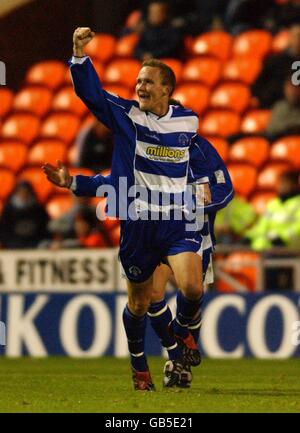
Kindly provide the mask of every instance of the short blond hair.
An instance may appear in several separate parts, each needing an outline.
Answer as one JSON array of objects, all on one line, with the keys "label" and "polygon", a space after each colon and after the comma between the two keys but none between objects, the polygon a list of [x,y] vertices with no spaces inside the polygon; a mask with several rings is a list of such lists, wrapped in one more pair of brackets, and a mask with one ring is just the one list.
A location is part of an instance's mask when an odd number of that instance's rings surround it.
[{"label": "short blond hair", "polygon": [[170,96],[172,95],[176,86],[176,79],[175,75],[173,71],[168,65],[157,59],[149,59],[151,60],[146,60],[142,63],[142,67],[147,67],[145,66],[157,68],[161,71],[160,72],[162,79],[162,84],[170,86]]}]

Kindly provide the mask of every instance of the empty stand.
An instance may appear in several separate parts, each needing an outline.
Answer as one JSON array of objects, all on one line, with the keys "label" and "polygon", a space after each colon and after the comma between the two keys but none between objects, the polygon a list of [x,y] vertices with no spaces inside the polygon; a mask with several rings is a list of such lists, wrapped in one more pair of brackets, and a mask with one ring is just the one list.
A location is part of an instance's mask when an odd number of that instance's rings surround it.
[{"label": "empty stand", "polygon": [[256,168],[249,164],[245,163],[230,163],[227,167],[230,174],[233,185],[236,193],[246,197],[253,191],[256,185],[257,173]]},{"label": "empty stand", "polygon": [[188,84],[182,84],[176,87],[176,89],[173,95],[174,98],[179,100],[184,106],[191,109],[199,114],[203,112],[207,107],[209,100],[209,93],[210,95],[209,89],[205,86],[200,84],[194,83]]},{"label": "empty stand", "polygon": [[259,133],[263,132],[266,128],[270,119],[271,114],[271,110],[263,109],[258,109],[254,110],[251,110],[245,114],[242,120],[241,128],[241,132],[245,134]]},{"label": "empty stand", "polygon": [[268,32],[264,30],[260,30],[254,29],[242,33],[238,35],[234,38],[232,50],[233,54],[233,57],[244,56],[251,58],[257,58],[261,59],[265,56],[271,51],[272,39],[272,35]]},{"label": "empty stand", "polygon": [[116,43],[114,55],[118,57],[133,57],[134,51],[136,46],[139,39],[139,37],[136,33],[132,33],[128,35],[123,36]]},{"label": "empty stand", "polygon": [[[15,141],[0,142],[0,166],[5,167],[15,172],[17,172],[23,167],[26,162],[27,158],[27,146],[21,142]],[[1,184],[3,181],[1,178]]]},{"label": "empty stand", "polygon": [[182,76],[183,66],[180,60],[175,59],[171,58],[162,58],[160,60],[169,66],[173,71],[175,75],[177,84],[181,81]]},{"label": "empty stand", "polygon": [[226,162],[228,157],[229,150],[229,146],[227,140],[223,138],[219,137],[206,137],[208,140],[215,148],[218,152],[222,159]]},{"label": "empty stand", "polygon": [[248,162],[252,164],[257,167],[261,166],[269,157],[270,149],[268,140],[263,137],[244,137],[235,142],[230,149],[229,157],[231,161],[240,162]]},{"label": "empty stand", "polygon": [[7,118],[2,127],[1,134],[2,138],[7,139],[19,140],[29,144],[38,136],[40,129],[40,123],[39,119],[35,116],[30,114],[13,114]]},{"label": "empty stand", "polygon": [[105,83],[116,84],[121,84],[133,88],[136,84],[136,78],[139,72],[141,67],[141,63],[137,60],[133,59],[115,59],[107,65],[104,74],[104,79]]},{"label": "empty stand", "polygon": [[4,118],[9,112],[12,106],[14,96],[12,92],[8,89],[4,88],[0,88],[0,118]]},{"label": "empty stand", "polygon": [[300,136],[287,136],[279,139],[272,144],[271,151],[271,158],[274,160],[288,161],[294,168],[300,169]]},{"label": "empty stand", "polygon": [[113,94],[121,97],[127,99],[131,99],[132,95],[132,91],[127,87],[123,85],[113,84],[106,84],[104,87],[105,90]]},{"label": "empty stand", "polygon": [[212,110],[206,114],[200,123],[200,132],[205,136],[212,135],[224,137],[238,133],[240,129],[240,124],[241,120],[239,114],[237,113],[226,110]]},{"label": "empty stand", "polygon": [[87,113],[88,111],[86,106],[75,93],[73,87],[69,86],[62,89],[56,94],[53,100],[52,105],[52,111],[67,111],[80,117]]},{"label": "empty stand", "polygon": [[248,85],[252,84],[257,77],[260,72],[262,67],[262,63],[261,59],[249,57],[239,57],[228,60],[224,66],[222,74],[222,78],[225,80],[239,81],[243,83]]},{"label": "empty stand", "polygon": [[262,191],[261,192],[257,192],[252,195],[250,199],[250,202],[254,208],[256,213],[259,215],[263,214],[266,209],[268,202],[277,197],[277,195],[275,192],[267,191],[266,192]]},{"label": "empty stand", "polygon": [[218,86],[213,92],[211,96],[210,103],[210,108],[223,108],[232,110],[241,113],[249,106],[251,94],[249,89],[246,85],[239,83],[223,83]]},{"label": "empty stand", "polygon": [[41,137],[46,138],[59,139],[64,141],[67,143],[71,143],[75,138],[80,126],[80,121],[76,115],[70,114],[60,113],[56,113],[51,115],[46,119],[42,125],[41,130]]},{"label": "empty stand", "polygon": [[221,63],[219,59],[210,57],[200,57],[191,59],[184,65],[182,79],[185,81],[192,81],[201,82],[206,85],[210,86],[214,86],[219,80],[221,75]]},{"label": "empty stand", "polygon": [[66,146],[64,142],[55,140],[43,140],[38,142],[32,147],[30,149],[28,153],[28,163],[31,165],[37,165],[41,166],[46,162],[56,165],[57,159],[64,163],[66,162],[66,158],[67,152]]},{"label": "empty stand", "polygon": [[116,42],[116,38],[109,34],[100,34],[96,35],[86,47],[85,51],[87,55],[100,61],[104,63],[108,62],[114,54]]},{"label": "empty stand", "polygon": [[52,90],[57,89],[64,81],[67,67],[63,63],[56,61],[45,61],[37,64],[31,67],[28,71],[26,75],[26,82],[30,84],[35,84],[42,85],[46,86]]},{"label": "empty stand", "polygon": [[11,192],[14,187],[15,183],[15,177],[14,173],[10,170],[5,168],[0,168],[0,175],[1,183],[0,194],[0,198],[3,202]]},{"label": "empty stand", "polygon": [[271,190],[275,191],[277,187],[278,183],[279,177],[282,173],[290,168],[290,165],[287,163],[279,163],[281,162],[275,163],[269,162],[260,172],[258,176],[257,183],[257,185],[260,189],[265,190]]},{"label": "empty stand", "polygon": [[51,102],[53,97],[53,93],[48,88],[35,86],[26,88],[20,91],[15,97],[13,105],[14,110],[19,111],[26,111],[31,113],[37,116],[42,117],[48,112],[51,106]]},{"label": "empty stand", "polygon": [[232,43],[232,37],[228,33],[221,31],[210,31],[199,36],[195,38],[193,46],[192,51],[194,55],[207,55],[219,58],[220,60],[225,61],[228,59],[231,53]]},{"label": "empty stand", "polygon": [[285,29],[283,30],[282,30],[275,35],[272,42],[272,51],[276,53],[283,51],[288,48],[289,42],[289,30]]}]

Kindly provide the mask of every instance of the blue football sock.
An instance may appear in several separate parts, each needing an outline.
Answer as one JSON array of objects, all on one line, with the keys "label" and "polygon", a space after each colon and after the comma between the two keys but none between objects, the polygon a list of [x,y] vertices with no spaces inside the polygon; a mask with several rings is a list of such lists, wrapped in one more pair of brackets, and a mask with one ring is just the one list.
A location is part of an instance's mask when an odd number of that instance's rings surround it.
[{"label": "blue football sock", "polygon": [[173,323],[173,327],[174,333],[184,339],[189,336],[189,331],[188,326],[193,320],[199,309],[202,302],[202,296],[196,300],[191,300],[187,298],[183,295],[181,291],[177,291],[177,306],[176,317]]},{"label": "blue football sock", "polygon": [[148,310],[148,315],[153,329],[160,340],[163,347],[167,350],[169,359],[174,360],[181,358],[182,355],[181,350],[177,344],[174,337],[170,334],[168,326],[172,321],[172,313],[164,298],[162,301],[151,304]]},{"label": "blue football sock", "polygon": [[144,353],[144,343],[146,324],[146,315],[139,317],[131,313],[127,305],[123,312],[123,321],[128,342],[128,347],[131,358],[131,364],[134,369],[138,371],[147,371],[148,369],[146,357]]},{"label": "blue football sock", "polygon": [[203,293],[200,300],[200,307],[197,314],[196,315],[192,321],[190,322],[188,327],[189,331],[192,335],[196,344],[197,344],[199,340],[201,327],[202,321],[202,311],[203,297]]}]

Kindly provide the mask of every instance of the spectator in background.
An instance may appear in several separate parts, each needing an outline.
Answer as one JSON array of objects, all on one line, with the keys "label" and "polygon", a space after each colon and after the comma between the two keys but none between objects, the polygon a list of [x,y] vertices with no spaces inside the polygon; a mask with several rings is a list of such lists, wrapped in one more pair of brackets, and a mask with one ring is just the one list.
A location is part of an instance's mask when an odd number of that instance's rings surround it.
[{"label": "spectator in background", "polygon": [[78,158],[74,165],[90,169],[97,173],[100,171],[111,167],[112,159],[113,144],[111,131],[102,123],[96,119],[93,124],[85,127],[80,131],[75,143],[77,148]]},{"label": "spectator in background", "polygon": [[105,231],[101,223],[97,218],[95,209],[88,207],[81,207],[74,216],[74,235],[66,239],[57,239],[51,242],[48,246],[50,249],[55,250],[63,248],[102,248],[111,246],[110,238]]},{"label": "spectator in background", "polygon": [[183,46],[183,41],[181,32],[172,26],[168,2],[163,0],[156,0],[149,3],[147,10],[147,16],[145,25],[135,49],[135,58],[142,60],[146,60],[152,58],[164,58],[168,57],[175,58],[179,58],[182,56]]},{"label": "spectator in background", "polygon": [[265,18],[269,10],[274,4],[274,0],[230,0],[225,15],[225,26],[226,30],[235,35],[244,31],[255,28],[264,28],[265,22]]},{"label": "spectator in background", "polygon": [[266,20],[269,25],[269,29],[274,33],[280,31],[281,29],[289,27],[295,24],[300,23],[300,0],[289,0],[283,4],[279,4],[275,5],[269,10],[269,14],[267,15]]},{"label": "spectator in background", "polygon": [[0,243],[3,248],[19,249],[34,248],[44,239],[50,237],[47,227],[49,217],[46,211],[39,202],[32,186],[29,182],[23,180],[17,183],[17,184],[4,205],[0,221]]},{"label": "spectator in background", "polygon": [[283,85],[288,74],[293,75],[292,66],[293,62],[298,61],[300,57],[300,23],[290,26],[290,33],[289,46],[287,50],[281,53],[272,55],[266,58],[266,59],[261,72],[252,86],[252,94],[258,99],[259,103],[262,108],[271,108],[275,102],[283,98]]},{"label": "spectator in background", "polygon": [[284,94],[285,98],[277,102],[272,109],[270,122],[267,127],[265,132],[267,137],[272,141],[283,135],[296,134],[300,134],[300,86],[295,86],[291,81],[290,75],[286,80],[284,84]]},{"label": "spectator in background", "polygon": [[215,230],[218,243],[225,244],[243,243],[244,232],[256,221],[256,214],[252,205],[243,198],[236,195],[231,202],[224,208],[220,210],[217,214],[215,222]]},{"label": "spectator in background", "polygon": [[246,238],[250,241],[251,246],[254,250],[261,251],[269,249],[273,246],[279,245],[294,248],[300,248],[300,199],[299,176],[299,172],[291,170],[283,173],[280,177],[277,190],[278,197],[270,201],[267,205],[265,213],[260,217],[253,227],[248,230],[245,234]]}]

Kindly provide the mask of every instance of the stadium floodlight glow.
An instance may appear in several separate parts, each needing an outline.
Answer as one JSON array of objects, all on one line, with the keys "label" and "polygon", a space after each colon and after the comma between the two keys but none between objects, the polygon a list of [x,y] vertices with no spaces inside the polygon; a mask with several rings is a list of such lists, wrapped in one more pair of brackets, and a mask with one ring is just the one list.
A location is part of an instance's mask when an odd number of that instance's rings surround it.
[{"label": "stadium floodlight glow", "polygon": [[5,86],[6,84],[6,66],[4,62],[0,61],[0,85]]}]

